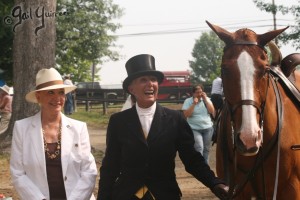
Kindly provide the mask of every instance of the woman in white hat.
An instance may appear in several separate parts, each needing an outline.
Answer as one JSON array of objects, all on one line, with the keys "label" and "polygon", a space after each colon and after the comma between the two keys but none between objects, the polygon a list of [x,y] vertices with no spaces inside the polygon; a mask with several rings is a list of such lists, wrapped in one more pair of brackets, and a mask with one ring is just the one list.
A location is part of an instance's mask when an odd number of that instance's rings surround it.
[{"label": "woman in white hat", "polygon": [[0,126],[0,134],[4,133],[7,130],[9,122],[11,117],[12,107],[12,96],[9,95],[10,86],[5,85],[1,87],[0,88],[0,115],[1,119]]},{"label": "woman in white hat", "polygon": [[40,200],[45,199],[50,200],[61,200],[66,199],[71,200],[76,199],[85,200],[94,199],[93,192],[97,174],[96,164],[93,156],[90,151],[91,149],[86,123],[75,120],[67,117],[61,112],[63,108],[66,94],[74,90],[77,86],[69,85],[64,85],[60,74],[53,68],[40,70],[36,76],[36,90],[29,92],[26,96],[26,100],[35,103],[39,103],[41,111],[31,117],[16,121],[14,126],[10,166],[12,182],[21,199],[28,200]]}]

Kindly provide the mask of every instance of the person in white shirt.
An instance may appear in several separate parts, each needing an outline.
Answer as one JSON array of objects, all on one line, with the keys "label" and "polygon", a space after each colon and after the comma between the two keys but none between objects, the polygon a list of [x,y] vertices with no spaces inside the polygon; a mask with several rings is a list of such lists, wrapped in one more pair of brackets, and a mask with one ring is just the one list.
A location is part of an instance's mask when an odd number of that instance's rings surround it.
[{"label": "person in white shirt", "polygon": [[7,129],[10,121],[12,110],[12,103],[13,97],[9,95],[10,86],[5,85],[1,87],[0,88],[0,115],[1,119],[0,124],[0,134],[4,133]]},{"label": "person in white shirt", "polygon": [[211,100],[214,106],[215,110],[215,118],[217,117],[221,110],[223,106],[223,88],[222,79],[218,76],[217,78],[213,80],[211,94]]},{"label": "person in white shirt", "polygon": [[[64,108],[64,114],[69,115],[71,115],[73,112],[74,105],[74,101],[72,92],[71,92],[67,94],[66,95],[66,100]],[[65,77],[64,84],[67,85],[73,85],[73,84],[70,78],[70,75],[66,75]]]},{"label": "person in white shirt", "polygon": [[62,77],[56,69],[51,68],[49,69],[41,69],[36,76],[36,88],[24,96],[28,102],[39,104],[41,110],[33,116],[16,121],[14,125],[11,151],[10,168],[12,183],[21,200],[80,200],[95,200],[93,192],[97,175],[97,170],[95,160],[91,152],[91,148],[88,131],[86,123],[72,119],[64,115],[61,111],[65,102],[65,95],[74,90],[76,86],[63,84]]}]

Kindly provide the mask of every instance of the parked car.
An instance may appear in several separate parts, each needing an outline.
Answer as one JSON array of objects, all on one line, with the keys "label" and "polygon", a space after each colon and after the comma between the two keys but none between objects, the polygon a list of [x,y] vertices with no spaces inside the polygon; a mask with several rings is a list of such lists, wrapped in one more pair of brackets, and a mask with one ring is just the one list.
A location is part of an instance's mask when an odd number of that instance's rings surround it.
[{"label": "parked car", "polygon": [[109,102],[108,101],[109,105],[113,105],[121,102],[123,104],[127,97],[127,95],[123,89],[122,86],[122,84],[111,84],[109,85],[103,85],[100,87],[104,90],[107,99],[114,100]]},{"label": "parked car", "polygon": [[77,100],[80,100],[88,98],[94,99],[99,98],[97,99],[103,98],[103,92],[101,89],[100,83],[98,82],[77,82],[79,83],[75,84],[77,87],[75,91],[75,95]]}]

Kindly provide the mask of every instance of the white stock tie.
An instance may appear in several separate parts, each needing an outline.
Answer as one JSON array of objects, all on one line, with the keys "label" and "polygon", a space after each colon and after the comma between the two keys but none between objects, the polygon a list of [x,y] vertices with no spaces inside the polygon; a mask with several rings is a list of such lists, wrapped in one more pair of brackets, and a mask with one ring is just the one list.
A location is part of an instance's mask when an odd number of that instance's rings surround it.
[{"label": "white stock tie", "polygon": [[146,139],[150,130],[152,119],[152,118],[151,114],[142,114],[140,119],[141,121],[141,123],[145,137]]}]

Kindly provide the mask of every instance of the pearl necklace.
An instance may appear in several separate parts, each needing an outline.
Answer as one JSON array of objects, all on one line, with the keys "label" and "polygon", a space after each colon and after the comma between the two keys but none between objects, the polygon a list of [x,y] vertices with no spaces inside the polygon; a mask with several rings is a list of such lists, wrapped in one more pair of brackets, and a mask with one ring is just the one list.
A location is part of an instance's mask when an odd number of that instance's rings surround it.
[{"label": "pearl necklace", "polygon": [[56,148],[54,152],[55,153],[50,153],[46,140],[45,133],[44,129],[42,128],[44,143],[44,148],[48,158],[53,159],[54,159],[60,154],[61,144],[61,136],[62,128],[60,124],[58,135],[58,141],[55,143],[57,143]]}]

